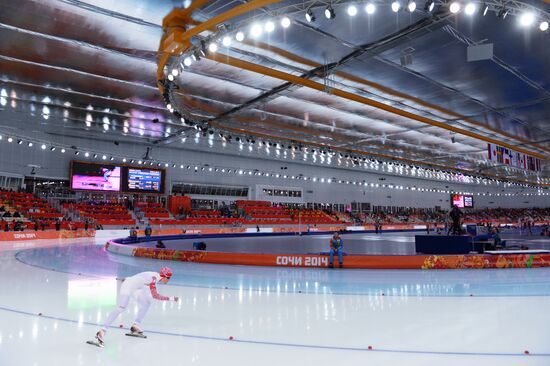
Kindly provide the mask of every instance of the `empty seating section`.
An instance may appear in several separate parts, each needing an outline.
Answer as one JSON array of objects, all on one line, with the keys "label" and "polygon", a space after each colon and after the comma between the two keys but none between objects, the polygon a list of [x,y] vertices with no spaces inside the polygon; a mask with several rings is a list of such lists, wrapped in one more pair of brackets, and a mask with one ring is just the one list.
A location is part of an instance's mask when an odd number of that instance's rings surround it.
[{"label": "empty seating section", "polygon": [[221,217],[221,212],[217,210],[192,210],[190,214],[191,217],[204,218],[216,218]]},{"label": "empty seating section", "polygon": [[320,210],[298,210],[290,210],[290,213],[293,219],[296,223],[315,225],[316,224],[338,224],[342,222],[332,217],[324,212]]},{"label": "empty seating section", "polygon": [[54,220],[64,217],[61,213],[50,205],[47,201],[36,197],[29,193],[9,192],[0,192],[0,206],[9,206],[12,213],[18,212],[22,218],[45,220]]},{"label": "empty seating section", "polygon": [[169,212],[159,203],[135,203],[134,206],[135,213],[142,212],[144,217],[149,219],[156,218],[170,218]]},{"label": "empty seating section", "polygon": [[124,205],[114,202],[82,202],[78,203],[64,203],[62,207],[83,219],[87,219],[92,220],[96,223],[105,226],[135,225],[135,220]]}]

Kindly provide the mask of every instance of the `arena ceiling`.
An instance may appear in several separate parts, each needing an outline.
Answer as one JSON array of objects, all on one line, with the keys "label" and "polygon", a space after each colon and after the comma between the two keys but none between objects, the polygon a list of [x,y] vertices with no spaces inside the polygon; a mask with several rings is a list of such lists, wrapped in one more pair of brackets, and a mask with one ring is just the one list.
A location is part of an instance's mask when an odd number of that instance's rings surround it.
[{"label": "arena ceiling", "polygon": [[[389,1],[374,1],[376,12],[370,16],[364,11],[365,1],[281,1],[265,6],[223,22],[230,29],[246,32],[246,39],[221,48],[182,70],[174,79],[179,88],[172,93],[173,103],[189,113],[190,120],[203,122],[226,137],[223,144],[236,146],[236,136],[310,147],[425,165],[433,165],[535,183],[547,183],[550,174],[550,33],[539,31],[538,24],[528,27],[518,26],[519,12],[501,19],[493,12],[471,16],[450,13],[445,5],[437,6],[433,13],[425,11],[423,1],[414,12],[392,12]],[[0,108],[11,108],[24,115],[47,110],[50,116],[36,125],[31,121],[18,127],[23,132],[38,128],[52,134],[99,139],[138,141],[148,145],[194,148],[179,141],[198,132],[168,111],[157,87],[157,65],[163,18],[175,7],[183,7],[182,1],[135,0],[69,0],[15,1],[0,0],[0,87],[7,102]],[[542,158],[542,172],[536,175],[487,161],[487,140]],[[192,22],[199,25],[247,2],[243,1],[202,1],[191,13]],[[494,58],[485,61],[467,62],[466,54],[468,45],[493,42]],[[263,24],[272,18],[276,30],[252,39],[248,27],[255,22]],[[548,16],[550,5],[541,1],[514,3],[516,7],[539,8],[538,15]],[[216,33],[213,27],[191,38],[196,45]],[[288,75],[322,86],[321,90],[308,84],[289,82]],[[337,17],[329,20],[322,14],[330,2]],[[304,16],[307,7],[315,13],[316,21],[308,24]],[[289,28],[282,28],[278,23],[284,14],[292,20]],[[357,4],[358,14],[352,17],[347,14],[349,4]],[[168,71],[181,60],[170,58]]]}]

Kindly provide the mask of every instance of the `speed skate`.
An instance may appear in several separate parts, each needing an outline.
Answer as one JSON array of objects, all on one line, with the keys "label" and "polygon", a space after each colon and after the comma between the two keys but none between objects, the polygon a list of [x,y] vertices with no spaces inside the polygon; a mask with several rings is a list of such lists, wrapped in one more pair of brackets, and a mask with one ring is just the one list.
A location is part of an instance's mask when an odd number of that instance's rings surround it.
[{"label": "speed skate", "polygon": [[126,333],[125,335],[127,336],[141,338],[147,338],[147,336],[142,333],[134,332],[136,333]]},{"label": "speed skate", "polygon": [[104,346],[103,344],[97,341],[93,341],[89,340],[87,341],[86,342],[86,343],[92,345],[96,346],[100,348],[103,348]]}]

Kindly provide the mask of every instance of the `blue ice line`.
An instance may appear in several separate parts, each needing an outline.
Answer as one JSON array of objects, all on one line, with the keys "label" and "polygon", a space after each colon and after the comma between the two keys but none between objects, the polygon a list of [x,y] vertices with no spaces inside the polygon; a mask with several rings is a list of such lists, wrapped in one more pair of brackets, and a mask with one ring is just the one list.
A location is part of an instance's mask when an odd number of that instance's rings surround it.
[{"label": "blue ice line", "polygon": [[[227,338],[204,336],[180,333],[167,332],[151,330],[147,330],[147,333],[169,336],[215,341],[232,342],[237,342],[241,343],[285,347],[334,350],[345,351],[377,352],[386,353],[424,354],[425,355],[446,355],[469,356],[498,356],[527,357],[522,353],[504,353],[490,352],[486,353],[476,352],[433,351],[409,350],[377,349],[373,349],[354,347],[344,347],[320,345],[302,344],[248,340],[231,340]],[[80,322],[76,320],[66,318],[44,315],[40,315],[32,313],[0,306],[0,310],[14,313],[22,315],[33,316],[53,320],[64,321],[64,322],[90,325],[100,327],[100,324],[86,321]],[[527,356],[538,357],[550,357],[550,353],[531,353]],[[130,328],[124,327],[122,328],[114,326],[108,328],[117,329],[124,329],[128,330]]]},{"label": "blue ice line", "polygon": [[[77,272],[72,272],[26,262],[17,256],[24,251],[18,251],[14,256],[17,261],[25,265],[50,271],[75,275],[92,278],[104,278],[108,276],[99,275]],[[204,286],[189,284],[170,283],[166,286],[208,289],[215,289],[239,291],[249,291],[250,287],[244,288],[239,288],[224,286]],[[365,293],[343,292],[330,292],[326,294],[337,296],[376,296],[391,297],[395,296],[400,297],[404,295],[401,294],[383,293]],[[534,294],[498,294],[486,295],[473,293],[472,297],[484,298],[505,297],[550,297],[550,295]],[[430,297],[457,298],[470,297],[470,293],[465,293],[462,295],[445,295],[427,294],[419,295],[409,294],[404,296],[410,297]],[[306,294],[318,295],[324,293],[316,292],[308,292],[304,290],[302,291],[280,291],[281,293],[292,294]],[[116,280],[124,280],[125,278],[116,277]],[[259,292],[259,290],[252,288],[252,292]]]}]

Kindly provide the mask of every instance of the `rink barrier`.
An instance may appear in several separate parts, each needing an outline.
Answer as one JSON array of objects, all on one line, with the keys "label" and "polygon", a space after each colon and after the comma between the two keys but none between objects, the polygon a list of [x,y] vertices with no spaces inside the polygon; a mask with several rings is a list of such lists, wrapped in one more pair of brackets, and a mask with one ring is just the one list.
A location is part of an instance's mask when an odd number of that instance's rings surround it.
[{"label": "rink barrier", "polygon": [[49,239],[58,239],[81,238],[91,238],[95,237],[95,230],[62,230],[58,231],[50,230],[48,231],[33,231],[11,232],[0,232],[0,241],[19,241],[26,240]]},{"label": "rink barrier", "polygon": [[[515,254],[478,254],[456,255],[345,255],[343,268],[354,269],[487,269],[510,268],[529,268],[550,267],[550,253],[533,253]],[[142,247],[135,247],[128,243],[128,239],[115,239],[107,242],[106,250],[115,254],[161,260],[200,263],[236,265],[327,268],[329,256],[325,254],[279,254],[215,252],[190,250],[161,249]],[[167,237],[155,237],[154,240],[160,240],[181,239],[183,236]]]}]

